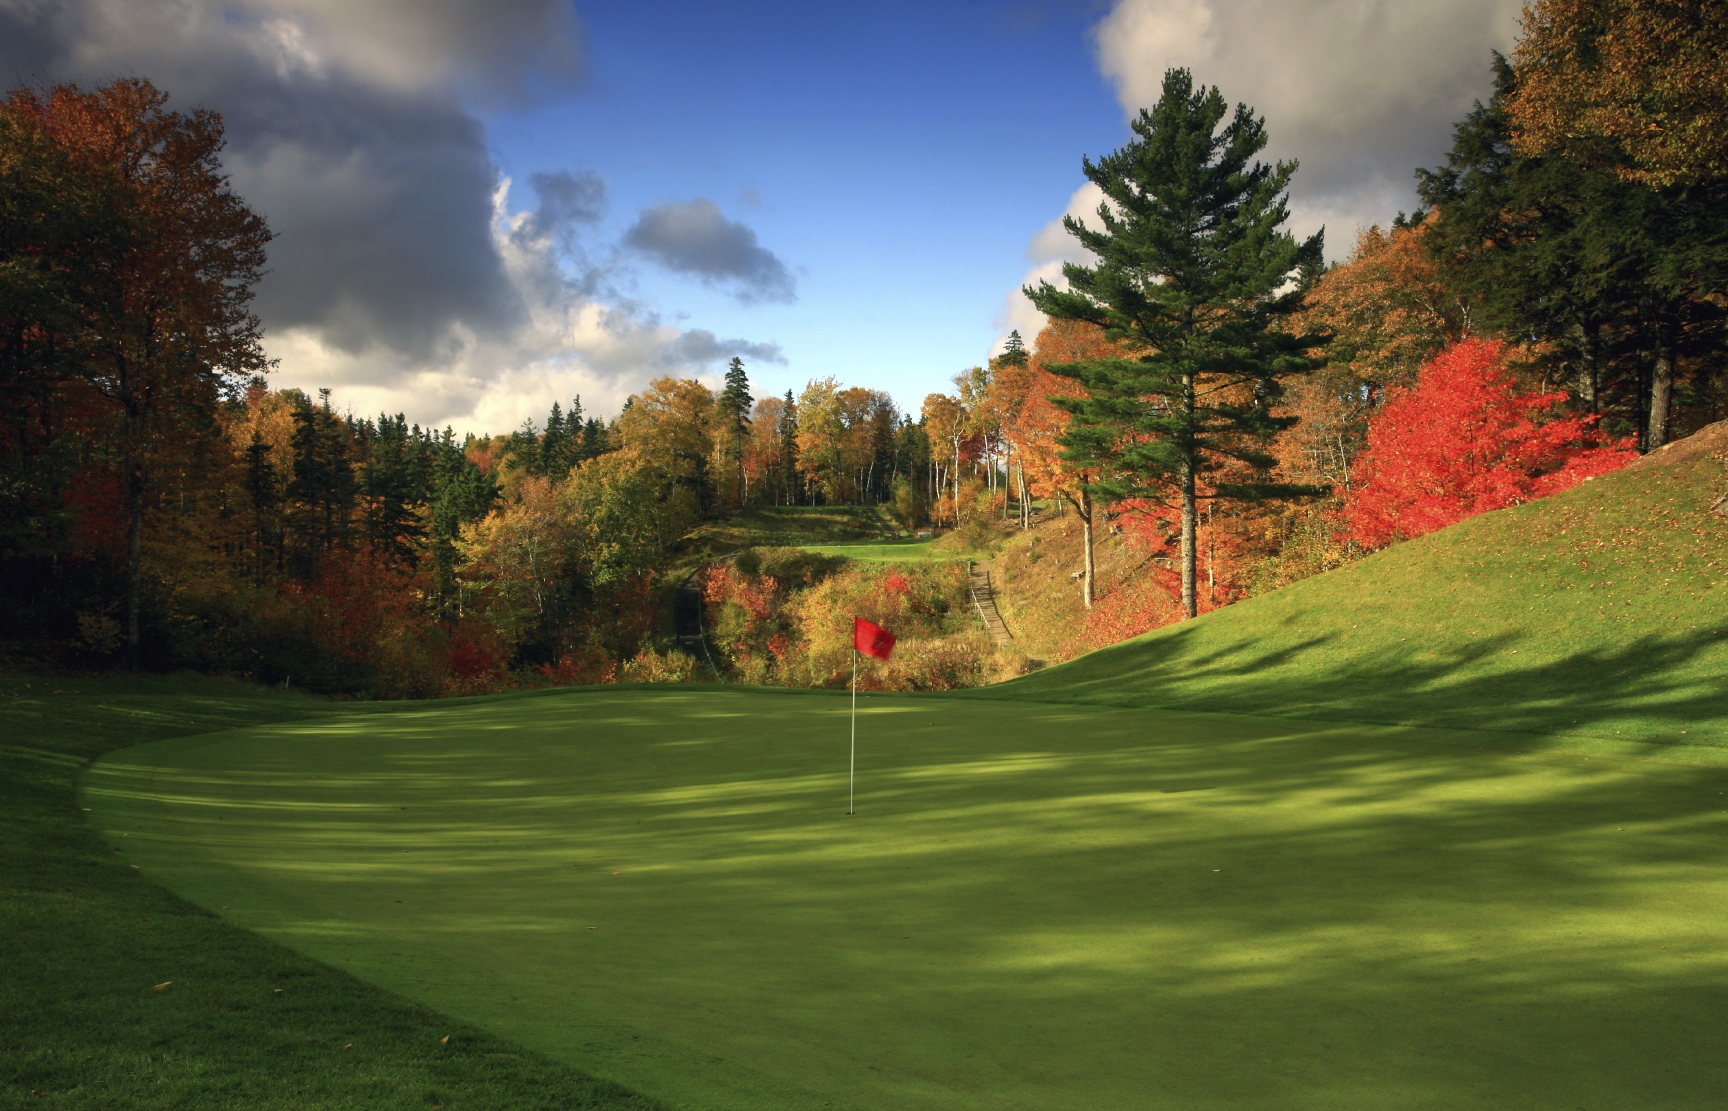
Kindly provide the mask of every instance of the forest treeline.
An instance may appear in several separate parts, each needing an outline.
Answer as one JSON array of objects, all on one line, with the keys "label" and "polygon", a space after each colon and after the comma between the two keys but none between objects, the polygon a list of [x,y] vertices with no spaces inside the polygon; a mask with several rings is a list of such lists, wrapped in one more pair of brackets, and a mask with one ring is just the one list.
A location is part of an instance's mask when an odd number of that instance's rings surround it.
[{"label": "forest treeline", "polygon": [[[174,112],[148,81],[14,89],[0,105],[0,574],[9,655],[77,664],[193,667],[330,690],[423,696],[540,683],[688,677],[691,663],[670,654],[665,574],[693,527],[742,506],[877,505],[903,527],[946,526],[981,551],[1055,507],[1084,531],[1086,559],[1075,584],[1092,641],[1135,633],[1289,582],[1469,515],[1554,492],[1726,416],[1728,225],[1724,32],[1706,4],[1546,0],[1529,8],[1517,53],[1492,60],[1494,95],[1459,122],[1443,165],[1415,170],[1423,208],[1360,234],[1345,262],[1325,266],[1319,237],[1298,241],[1283,229],[1294,164],[1263,164],[1264,122],[1178,69],[1121,150],[1084,165],[1107,204],[1070,228],[1094,261],[1027,292],[1049,323],[903,414],[885,392],[820,378],[796,393],[757,398],[738,359],[718,384],[659,377],[606,420],[575,400],[508,434],[478,435],[347,413],[332,394],[273,388],[250,300],[265,267],[271,232],[222,175],[222,119],[209,111]],[[739,675],[767,682],[833,682],[827,611],[786,593],[835,579],[824,595],[899,614],[907,581],[825,571],[801,585],[777,571],[737,568],[710,577],[709,600],[733,637]],[[1143,553],[1135,589],[1098,594],[1090,554],[1100,533]],[[989,674],[982,648],[938,665],[915,685]],[[961,636],[946,601],[904,611],[936,640]]]}]

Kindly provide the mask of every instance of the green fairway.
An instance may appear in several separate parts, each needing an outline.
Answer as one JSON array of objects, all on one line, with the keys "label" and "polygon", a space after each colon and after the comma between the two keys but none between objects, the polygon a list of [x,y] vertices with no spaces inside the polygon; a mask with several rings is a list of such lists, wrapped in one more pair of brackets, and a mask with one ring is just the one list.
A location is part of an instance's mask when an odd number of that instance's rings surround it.
[{"label": "green fairway", "polygon": [[929,562],[953,562],[971,558],[970,554],[932,550],[933,540],[902,540],[864,543],[808,544],[798,545],[802,550],[843,557],[862,562],[889,563]]},{"label": "green fairway", "polygon": [[269,937],[525,1046],[684,1108],[1587,1108],[1716,1108],[1728,1091],[1728,755],[1712,749],[1652,749],[1612,742],[954,698],[873,696],[861,705],[859,814],[845,815],[846,699],[823,692],[586,689],[285,723],[154,743],[108,756],[86,776],[83,806],[142,875]]}]

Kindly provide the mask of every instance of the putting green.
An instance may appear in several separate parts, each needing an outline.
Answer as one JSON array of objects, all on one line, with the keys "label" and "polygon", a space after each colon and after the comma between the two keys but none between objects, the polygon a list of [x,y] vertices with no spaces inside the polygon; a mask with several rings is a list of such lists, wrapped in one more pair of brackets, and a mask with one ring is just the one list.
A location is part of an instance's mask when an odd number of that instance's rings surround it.
[{"label": "putting green", "polygon": [[107,757],[86,776],[83,805],[145,874],[236,921],[399,992],[682,1108],[771,1108],[1716,1108],[1728,1090],[1728,758],[1716,750],[1648,750],[1598,741],[913,696],[869,697],[861,710],[858,815],[845,815],[846,699],[831,694],[702,688],[597,688],[290,723],[153,743]]}]

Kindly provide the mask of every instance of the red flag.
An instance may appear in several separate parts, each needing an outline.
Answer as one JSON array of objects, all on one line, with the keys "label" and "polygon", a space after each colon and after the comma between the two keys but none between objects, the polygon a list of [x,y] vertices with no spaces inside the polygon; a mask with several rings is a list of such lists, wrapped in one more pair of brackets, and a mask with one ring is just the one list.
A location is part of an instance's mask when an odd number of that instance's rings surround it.
[{"label": "red flag", "polygon": [[895,636],[887,630],[861,618],[855,618],[854,639],[855,648],[861,653],[884,661],[888,660],[896,641]]}]

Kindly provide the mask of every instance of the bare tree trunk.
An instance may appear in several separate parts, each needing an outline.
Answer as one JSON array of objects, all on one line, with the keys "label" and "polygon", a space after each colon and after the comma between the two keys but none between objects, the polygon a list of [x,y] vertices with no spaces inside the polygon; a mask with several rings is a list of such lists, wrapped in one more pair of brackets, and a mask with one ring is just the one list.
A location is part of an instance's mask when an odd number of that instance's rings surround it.
[{"label": "bare tree trunk", "polygon": [[1665,445],[1668,441],[1674,372],[1674,345],[1668,337],[1664,335],[1658,342],[1652,377],[1648,426],[1644,446],[1646,452],[1654,451]]},{"label": "bare tree trunk", "polygon": [[1089,610],[1093,607],[1095,599],[1095,564],[1094,551],[1093,504],[1088,490],[1082,489],[1077,507],[1082,520],[1083,530],[1084,565],[1083,594],[1085,607]]},{"label": "bare tree trunk", "polygon": [[[1198,450],[1191,440],[1183,443],[1184,455],[1180,473],[1181,501],[1181,599],[1183,611],[1187,619],[1197,616],[1196,580],[1196,469],[1198,461]],[[1196,407],[1195,384],[1193,375],[1184,375],[1183,405],[1187,417],[1186,428],[1194,429],[1194,415]]]},{"label": "bare tree trunk", "polygon": [[1180,548],[1181,570],[1181,604],[1186,617],[1191,618],[1197,616],[1196,579],[1196,494],[1194,470],[1191,462],[1184,462],[1181,473],[1181,533]]}]

